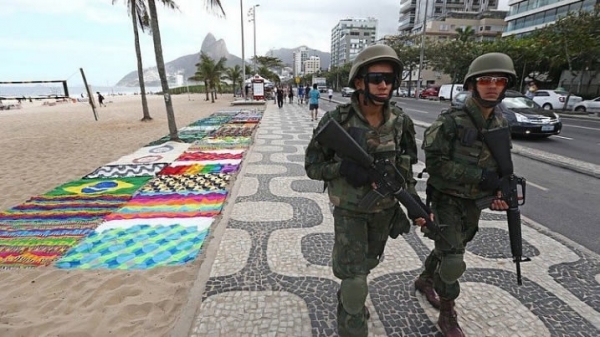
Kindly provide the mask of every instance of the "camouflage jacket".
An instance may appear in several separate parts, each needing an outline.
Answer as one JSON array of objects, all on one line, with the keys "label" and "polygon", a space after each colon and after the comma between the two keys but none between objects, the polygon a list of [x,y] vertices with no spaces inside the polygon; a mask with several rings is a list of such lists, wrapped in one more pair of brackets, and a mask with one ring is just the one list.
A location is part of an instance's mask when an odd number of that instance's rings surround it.
[{"label": "camouflage jacket", "polygon": [[[414,125],[412,121],[400,108],[388,103],[384,108],[384,122],[378,127],[372,127],[362,114],[356,96],[352,96],[352,103],[338,106],[335,110],[327,112],[323,117],[315,131],[319,129],[332,118],[339,122],[369,154],[376,158],[387,157],[397,167],[407,182],[406,187],[409,193],[416,194],[415,186],[416,182],[413,176],[412,165],[418,161]],[[325,181],[330,200],[335,206],[352,211],[367,213],[374,213],[395,206],[398,202],[390,197],[383,199],[372,209],[359,209],[358,202],[372,189],[369,185],[358,188],[351,186],[339,172],[342,159],[331,149],[322,146],[313,138],[306,149],[305,168],[308,178]]]},{"label": "camouflage jacket", "polygon": [[428,184],[432,186],[437,190],[444,193],[467,199],[476,199],[490,195],[490,191],[482,191],[479,187],[483,169],[498,171],[498,166],[489,149],[481,139],[480,135],[497,128],[508,128],[508,122],[497,107],[486,121],[481,111],[472,98],[468,98],[463,109],[450,109],[439,116],[436,121],[425,130],[422,148],[425,152],[426,162],[426,168],[429,175]]}]

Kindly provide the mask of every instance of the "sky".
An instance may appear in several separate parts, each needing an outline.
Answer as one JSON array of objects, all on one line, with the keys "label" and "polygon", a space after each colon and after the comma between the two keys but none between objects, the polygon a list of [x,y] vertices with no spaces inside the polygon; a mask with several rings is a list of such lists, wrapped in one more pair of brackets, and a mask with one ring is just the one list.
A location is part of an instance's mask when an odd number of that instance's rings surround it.
[{"label": "sky", "polygon": [[[84,69],[88,83],[103,86],[112,86],[128,73],[137,69],[132,24],[125,4],[127,0],[102,0],[2,0],[0,40],[0,81],[53,80],[67,79],[70,85],[82,83],[79,67]],[[240,2],[243,2],[245,56],[249,58],[254,53],[253,38],[253,23],[248,22],[248,9],[254,5],[259,5],[256,9],[256,27],[257,55],[265,55],[270,49],[291,48],[306,45],[313,49],[330,52],[330,32],[340,19],[373,17],[378,19],[378,37],[396,33],[400,0],[377,0],[367,4],[363,1],[333,0],[221,0],[225,13],[225,17],[215,10],[208,10],[205,0],[175,0],[179,8],[179,12],[164,8],[157,0],[158,13],[164,60],[168,62],[182,56],[199,52],[203,40],[208,33],[212,33],[216,39],[223,39],[230,53],[241,57],[242,43]],[[156,66],[152,37],[147,34],[141,34],[140,39],[144,68]]]}]

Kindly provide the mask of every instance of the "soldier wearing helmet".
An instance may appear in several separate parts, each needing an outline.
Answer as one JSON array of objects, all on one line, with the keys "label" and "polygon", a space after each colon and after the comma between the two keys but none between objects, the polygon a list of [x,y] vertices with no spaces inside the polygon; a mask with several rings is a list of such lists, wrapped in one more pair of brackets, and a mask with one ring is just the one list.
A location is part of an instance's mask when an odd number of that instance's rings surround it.
[{"label": "soldier wearing helmet", "polygon": [[[451,109],[441,114],[433,124],[425,130],[423,144],[426,160],[426,169],[429,174],[427,185],[427,196],[437,222],[446,226],[442,234],[446,238],[437,237],[423,229],[427,236],[435,240],[435,247],[424,263],[424,270],[415,282],[416,289],[422,292],[433,306],[440,309],[438,324],[444,336],[458,337],[465,336],[457,321],[457,314],[454,308],[456,300],[460,293],[459,278],[467,268],[464,259],[465,246],[476,234],[481,211],[476,205],[475,201],[480,198],[498,195],[500,180],[497,163],[482,140],[486,132],[500,128],[508,128],[508,124],[497,106],[502,100],[507,89],[516,83],[516,75],[512,60],[507,55],[500,53],[489,53],[480,56],[473,60],[464,81],[465,85],[472,93],[462,109]],[[506,210],[509,206],[503,201],[496,198],[489,207],[493,210]]]},{"label": "soldier wearing helmet", "polygon": [[[393,197],[381,198],[372,209],[359,208],[359,203],[374,188],[368,170],[319,143],[313,137],[306,150],[305,167],[308,178],[324,181],[332,204],[335,230],[332,257],[333,274],[342,281],[337,295],[338,301],[337,316],[339,336],[368,336],[367,323],[369,314],[365,305],[368,294],[367,277],[371,270],[379,264],[389,236],[395,238],[401,233],[409,233],[410,222]],[[389,159],[406,179],[406,189],[424,206],[415,189],[412,167],[417,161],[417,151],[413,121],[401,109],[390,103],[393,89],[397,87],[402,65],[395,51],[387,45],[374,45],[363,50],[356,58],[350,71],[349,84],[355,91],[349,104],[343,104],[325,114],[319,123],[318,130],[332,118],[341,124],[364,150],[376,158]],[[418,224],[424,224],[424,219],[413,219]]]}]

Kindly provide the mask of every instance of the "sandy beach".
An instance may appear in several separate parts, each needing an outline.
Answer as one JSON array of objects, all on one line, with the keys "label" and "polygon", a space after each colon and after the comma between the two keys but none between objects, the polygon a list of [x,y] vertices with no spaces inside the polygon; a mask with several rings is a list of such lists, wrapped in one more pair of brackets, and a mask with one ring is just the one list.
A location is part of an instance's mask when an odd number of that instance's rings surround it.
[{"label": "sandy beach", "polygon": [[[192,263],[177,267],[164,267],[135,271],[103,270],[62,270],[52,267],[18,270],[0,270],[0,336],[167,336],[181,310],[201,263],[200,258]],[[95,121],[88,103],[66,103],[49,106],[26,102],[20,110],[0,111],[0,145],[5,153],[0,165],[1,211],[26,201],[30,197],[42,194],[61,184],[78,179],[99,167],[132,152],[157,139],[168,134],[165,108],[162,96],[148,96],[150,113],[154,120],[150,122],[140,122],[142,115],[140,96],[110,96],[106,98],[107,107],[98,108],[99,120]],[[231,95],[224,95],[213,104],[204,100],[206,95],[173,95],[177,127],[181,128],[218,110],[230,107]]]}]

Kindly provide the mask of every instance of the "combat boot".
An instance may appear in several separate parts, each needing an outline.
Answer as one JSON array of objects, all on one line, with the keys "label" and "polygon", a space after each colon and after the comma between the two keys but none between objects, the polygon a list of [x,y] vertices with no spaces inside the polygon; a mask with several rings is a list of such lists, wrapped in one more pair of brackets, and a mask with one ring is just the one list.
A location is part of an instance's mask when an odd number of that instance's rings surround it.
[{"label": "combat boot", "polygon": [[438,321],[438,325],[443,334],[444,337],[465,337],[464,333],[458,324],[457,318],[457,314],[454,308],[455,304],[453,300],[448,300],[441,298],[440,301],[440,313]]},{"label": "combat boot", "polygon": [[433,286],[433,279],[424,279],[420,277],[415,280],[415,289],[419,291],[424,294],[428,302],[436,309],[440,309],[440,299]]}]

